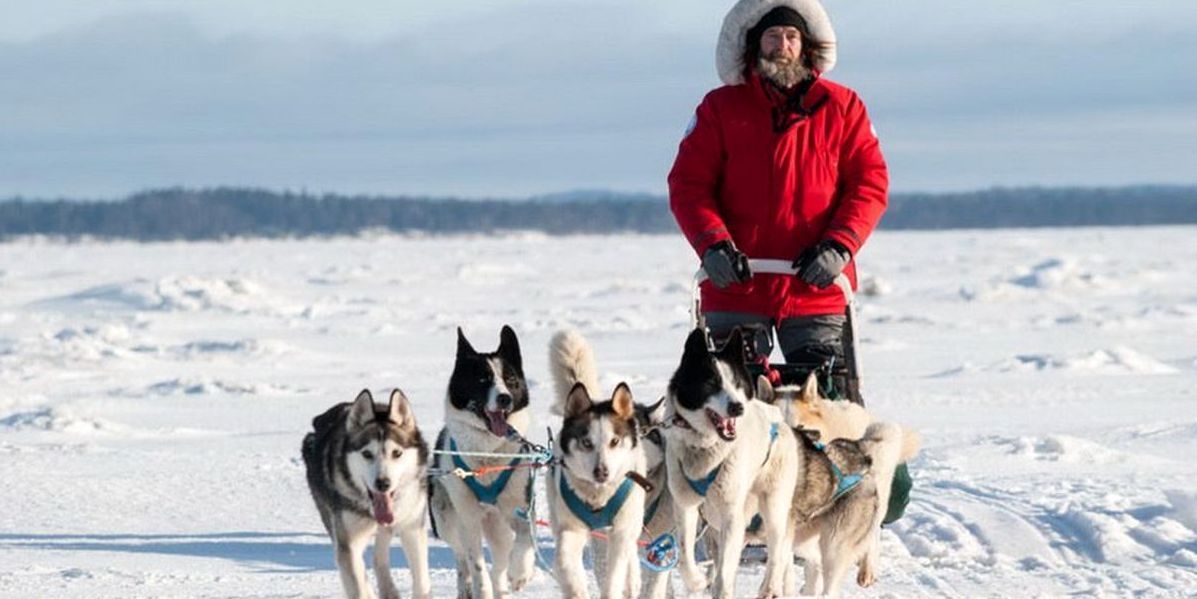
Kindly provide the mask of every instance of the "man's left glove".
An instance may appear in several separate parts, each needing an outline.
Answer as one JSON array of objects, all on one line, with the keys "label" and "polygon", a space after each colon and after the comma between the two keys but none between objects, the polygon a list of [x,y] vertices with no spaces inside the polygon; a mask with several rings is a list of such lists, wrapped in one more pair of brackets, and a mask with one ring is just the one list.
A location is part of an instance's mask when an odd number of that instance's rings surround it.
[{"label": "man's left glove", "polygon": [[797,276],[805,282],[822,290],[833,284],[836,278],[852,258],[851,252],[843,245],[837,241],[828,238],[804,250],[792,264],[797,271]]}]

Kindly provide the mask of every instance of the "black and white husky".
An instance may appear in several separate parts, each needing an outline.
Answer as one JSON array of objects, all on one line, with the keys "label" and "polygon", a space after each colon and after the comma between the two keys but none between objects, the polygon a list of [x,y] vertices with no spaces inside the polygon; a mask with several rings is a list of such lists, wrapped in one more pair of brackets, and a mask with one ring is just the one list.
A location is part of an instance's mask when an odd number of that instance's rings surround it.
[{"label": "black and white husky", "polygon": [[595,553],[606,552],[596,563],[602,597],[622,599],[639,596],[641,583],[636,546],[644,523],[645,491],[634,479],[642,479],[646,469],[645,455],[640,442],[638,420],[632,395],[626,383],[618,384],[609,401],[594,401],[598,384],[592,352],[584,338],[575,331],[563,331],[555,336],[550,345],[550,370],[559,395],[552,410],[565,416],[558,436],[559,464],[548,477],[547,490],[556,548],[556,576],[566,599],[583,599],[589,596],[582,556],[595,531],[602,531],[607,537],[606,543],[595,543]]},{"label": "black and white husky", "polygon": [[363,553],[373,536],[374,542],[374,568],[381,597],[388,599],[397,599],[400,595],[390,575],[389,548],[393,533],[398,532],[412,572],[414,596],[419,599],[430,597],[430,581],[427,557],[427,534],[425,522],[428,449],[417,427],[408,399],[397,389],[392,392],[389,405],[376,405],[369,390],[362,391],[354,402],[337,404],[313,420],[314,431],[304,436],[302,451],[309,487],[325,528],[333,541],[335,557],[346,596],[354,599],[373,597],[364,572]]},{"label": "black and white husky", "polygon": [[[459,597],[477,599],[504,597],[523,588],[534,574],[535,562],[533,540],[527,516],[531,497],[530,470],[522,467],[464,478],[441,476],[430,485],[430,507],[434,532],[452,547],[457,563]],[[435,444],[439,451],[517,455],[523,448],[516,435],[525,436],[531,425],[527,384],[518,340],[512,328],[503,326],[497,351],[483,354],[474,349],[459,327],[456,360],[445,402],[445,424]],[[472,470],[482,467],[515,466],[524,462],[518,458],[437,455],[434,463],[437,471]],[[488,576],[481,544],[485,537],[493,559]]]},{"label": "black and white husky", "polygon": [[715,557],[715,597],[726,598],[734,597],[736,575],[753,504],[759,509],[768,555],[765,576],[758,596],[777,597],[784,593],[786,574],[792,561],[792,527],[788,518],[798,473],[796,441],[776,408],[754,399],[757,387],[745,368],[740,331],[734,331],[722,350],[711,352],[705,331],[697,328],[688,337],[679,367],[669,383],[667,398],[673,418],[666,432],[666,459],[680,547],[679,567],[684,583],[693,593],[704,589],[708,581],[695,562],[695,542],[700,506],[720,547]]}]

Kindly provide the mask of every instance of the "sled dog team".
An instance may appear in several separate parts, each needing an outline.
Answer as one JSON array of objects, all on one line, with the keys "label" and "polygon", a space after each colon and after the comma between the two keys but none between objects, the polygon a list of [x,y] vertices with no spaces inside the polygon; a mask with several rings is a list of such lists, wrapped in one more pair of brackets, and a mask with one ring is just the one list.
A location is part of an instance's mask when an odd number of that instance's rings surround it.
[{"label": "sled dog team", "polygon": [[[311,493],[331,541],[346,596],[373,597],[362,556],[371,541],[379,594],[387,599],[401,596],[390,574],[389,549],[397,532],[411,569],[415,598],[431,597],[425,513],[430,514],[433,533],[451,546],[456,561],[458,598],[486,599],[508,597],[526,587],[537,565],[532,529],[533,468],[544,468],[548,510],[556,549],[553,573],[565,598],[589,597],[583,552],[592,543],[602,598],[665,597],[669,592],[668,573],[641,567],[637,544],[670,532],[678,542],[677,570],[687,590],[698,593],[710,587],[715,597],[733,598],[742,549],[749,539],[765,544],[768,556],[759,598],[799,595],[794,554],[804,559],[801,594],[837,596],[852,565],[861,586],[873,585],[878,571],[880,523],[885,515],[894,468],[917,452],[918,436],[898,425],[877,422],[858,404],[822,399],[814,375],[804,385],[779,387],[749,376],[738,331],[720,349],[711,350],[704,330],[691,332],[664,398],[650,405],[636,403],[626,383],[604,394],[591,347],[577,331],[560,331],[550,342],[549,363],[555,392],[551,411],[562,417],[551,460],[528,459],[531,418],[520,344],[512,328],[504,326],[495,352],[477,352],[459,328],[456,359],[445,400],[444,426],[430,451],[417,426],[409,399],[396,389],[385,404],[376,404],[368,390],[316,417],[301,446]],[[705,527],[706,546],[714,561],[710,577],[696,562],[699,527]],[[492,558],[488,568],[483,552],[484,538]]]}]

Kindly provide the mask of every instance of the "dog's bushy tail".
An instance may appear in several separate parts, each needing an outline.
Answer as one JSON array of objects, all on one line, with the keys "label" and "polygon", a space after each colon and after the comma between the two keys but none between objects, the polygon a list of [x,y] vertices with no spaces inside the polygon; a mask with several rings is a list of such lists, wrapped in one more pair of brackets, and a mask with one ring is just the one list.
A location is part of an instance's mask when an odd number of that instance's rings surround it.
[{"label": "dog's bushy tail", "polygon": [[557,415],[563,415],[566,397],[575,384],[581,381],[592,398],[598,398],[600,392],[595,358],[589,342],[576,330],[568,329],[557,332],[550,341],[549,352],[549,368],[553,380],[555,395],[550,411]]},{"label": "dog's bushy tail", "polygon": [[902,444],[900,458],[899,462],[907,462],[913,459],[918,453],[921,447],[921,437],[918,432],[905,427],[901,427],[902,437]]},{"label": "dog's bushy tail", "polygon": [[864,435],[859,441],[861,449],[873,460],[870,469],[876,483],[879,510],[875,524],[879,526],[885,514],[885,508],[888,504],[895,469],[902,460],[904,449],[905,429],[898,424],[885,422],[876,422],[868,426]]}]

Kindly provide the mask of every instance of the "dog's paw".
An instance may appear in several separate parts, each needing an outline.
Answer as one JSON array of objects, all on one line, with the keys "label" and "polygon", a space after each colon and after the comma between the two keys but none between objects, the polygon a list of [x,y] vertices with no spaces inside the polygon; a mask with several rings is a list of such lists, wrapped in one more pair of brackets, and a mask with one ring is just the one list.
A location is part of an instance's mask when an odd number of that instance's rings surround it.
[{"label": "dog's paw", "polygon": [[876,583],[876,576],[872,567],[867,562],[860,565],[857,576],[857,583],[860,587],[867,588]]},{"label": "dog's paw", "polygon": [[512,575],[510,578],[510,583],[511,591],[517,593],[523,590],[532,579],[534,571],[533,572],[523,576],[518,576]]},{"label": "dog's paw", "polygon": [[781,589],[774,588],[766,581],[761,587],[757,594],[758,599],[777,599],[785,596]]},{"label": "dog's paw", "polygon": [[527,554],[516,556],[511,566],[508,576],[512,592],[521,592],[534,577],[536,573],[535,555],[530,551]]}]

